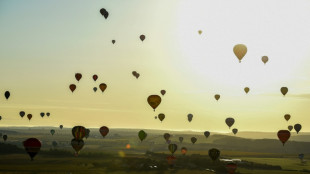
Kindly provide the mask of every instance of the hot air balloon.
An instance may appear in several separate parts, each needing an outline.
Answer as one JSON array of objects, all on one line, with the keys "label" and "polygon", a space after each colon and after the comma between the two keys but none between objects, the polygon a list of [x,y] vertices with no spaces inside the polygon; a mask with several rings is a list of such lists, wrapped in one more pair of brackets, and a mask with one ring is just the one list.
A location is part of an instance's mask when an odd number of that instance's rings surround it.
[{"label": "hot air balloon", "polygon": [[30,121],[32,117],[32,114],[28,114],[27,117],[29,120]]},{"label": "hot air balloon", "polygon": [[164,136],[163,136],[166,141],[168,141],[170,139],[171,135],[168,133],[164,133]]},{"label": "hot air balloon", "polygon": [[24,146],[26,151],[29,155],[32,161],[33,161],[33,159],[40,150],[41,146],[41,142],[38,139],[34,138],[30,138],[28,139],[23,142],[23,146]]},{"label": "hot air balloon", "polygon": [[163,96],[165,95],[166,91],[164,90],[162,90],[160,91]]},{"label": "hot air balloon", "polygon": [[262,57],[262,61],[265,65],[268,61],[268,57],[267,56],[264,56]]},{"label": "hot air balloon", "polygon": [[177,149],[177,145],[175,144],[170,144],[169,143],[168,148],[172,155],[174,154],[174,153]]},{"label": "hot air balloon", "polygon": [[147,137],[147,133],[142,130],[140,130],[138,134],[138,136],[141,142]]},{"label": "hot air balloon", "polygon": [[281,87],[281,89],[280,90],[284,97],[287,93],[288,91],[288,88],[286,87]]},{"label": "hot air balloon", "polygon": [[97,91],[97,87],[94,87],[93,90],[95,93]]},{"label": "hot air balloon", "polygon": [[193,137],[191,139],[192,144],[196,144],[195,143],[197,140],[197,138]]},{"label": "hot air balloon", "polygon": [[157,119],[157,116],[153,117],[156,119]]},{"label": "hot air balloon", "polygon": [[243,57],[244,57],[247,52],[247,47],[245,45],[241,44],[238,44],[234,46],[233,51],[236,56],[239,60],[240,64]]},{"label": "hot air balloon", "polygon": [[105,83],[101,83],[99,86],[100,90],[101,88],[102,93],[106,90],[107,86]]},{"label": "hot air balloon", "polygon": [[7,135],[3,135],[3,137],[2,137],[4,141],[6,141],[8,137]]},{"label": "hot air balloon", "polygon": [[6,97],[7,101],[10,96],[10,92],[8,91],[7,91],[4,93],[5,99]]},{"label": "hot air balloon", "polygon": [[174,163],[174,161],[176,158],[176,157],[172,155],[168,155],[170,156],[167,156],[167,160],[169,165],[169,167],[173,167]]},{"label": "hot air balloon", "polygon": [[290,132],[293,128],[293,126],[291,125],[290,126],[289,124],[288,129]]},{"label": "hot air balloon", "polygon": [[63,125],[58,126],[61,128],[59,129],[63,129]]},{"label": "hot air balloon", "polygon": [[246,94],[248,93],[250,89],[248,88],[250,87],[245,87],[244,90]]},{"label": "hot air balloon", "polygon": [[145,39],[145,35],[140,35],[140,40],[143,42]]},{"label": "hot air balloon", "polygon": [[239,130],[235,128],[233,130],[232,128],[232,132],[235,134],[233,135],[236,135],[238,131]]},{"label": "hot air balloon", "polygon": [[43,112],[41,112],[40,115],[42,118],[44,117],[45,113]]},{"label": "hot air balloon", "polygon": [[184,156],[187,152],[187,148],[186,147],[183,147],[181,148],[181,152]]},{"label": "hot air balloon", "polygon": [[53,141],[52,144],[55,149],[57,145],[58,145],[56,141]]},{"label": "hot air balloon", "polygon": [[289,121],[290,117],[291,118],[290,114],[285,114],[284,117],[286,121]]},{"label": "hot air balloon", "polygon": [[95,82],[98,78],[98,77],[95,73],[92,77]]},{"label": "hot air balloon", "polygon": [[220,95],[218,94],[217,94],[214,96],[217,101],[220,99]]},{"label": "hot air balloon", "polygon": [[81,139],[82,140],[72,139],[71,141],[71,145],[75,151],[76,155],[78,154],[81,149],[82,149],[84,145],[84,141]]},{"label": "hot air balloon", "polygon": [[229,126],[229,128],[233,125],[235,121],[234,118],[228,117],[230,118],[226,118],[225,123],[226,121],[227,126]]},{"label": "hot air balloon", "polygon": [[109,133],[109,128],[105,126],[102,126],[99,130],[100,134],[104,137]]},{"label": "hot air balloon", "polygon": [[183,137],[179,137],[180,144],[181,143],[182,143],[184,138]]},{"label": "hot air balloon", "polygon": [[220,151],[217,149],[213,148],[209,150],[208,154],[210,158],[214,161],[215,161],[219,158],[220,154]]},{"label": "hot air balloon", "polygon": [[294,128],[297,133],[298,134],[302,127],[300,124],[296,124],[295,123]]},{"label": "hot air balloon", "polygon": [[165,119],[165,115],[162,113],[161,112],[158,116],[158,117],[161,122]]},{"label": "hot air balloon", "polygon": [[193,115],[192,114],[188,114],[187,117],[188,117],[188,121],[191,122],[193,117]]},{"label": "hot air balloon", "polygon": [[2,116],[0,116],[0,120],[2,120]]},{"label": "hot air balloon", "polygon": [[210,135],[210,132],[209,131],[205,131],[204,134],[204,135],[207,139]]},{"label": "hot air balloon", "polygon": [[132,71],[132,75],[136,77],[137,72],[136,71]]},{"label": "hot air balloon", "polygon": [[140,74],[138,72],[136,75],[137,80],[139,78]]},{"label": "hot air balloon", "polygon": [[25,116],[25,112],[24,111],[20,111],[19,115],[21,115],[19,116],[23,118]]},{"label": "hot air balloon", "polygon": [[52,135],[53,136],[55,132],[55,130],[53,129],[51,130],[50,131],[50,132]]},{"label": "hot air balloon", "polygon": [[283,147],[285,143],[290,137],[290,132],[287,130],[279,130],[277,134],[277,135],[279,139],[283,144]]},{"label": "hot air balloon", "polygon": [[86,129],[85,138],[87,139],[88,138],[90,133],[90,129]]},{"label": "hot air balloon", "polygon": [[80,81],[81,77],[82,79],[82,74],[80,73],[76,73],[75,76],[76,80],[79,81]]},{"label": "hot air balloon", "polygon": [[112,40],[112,44],[115,44],[116,41],[114,40]]},{"label": "hot air balloon", "polygon": [[150,95],[147,99],[148,104],[154,109],[154,112],[155,110],[159,105],[161,102],[161,97],[157,95]]},{"label": "hot air balloon", "polygon": [[203,34],[202,33],[202,30],[198,30],[199,35]]},{"label": "hot air balloon", "polygon": [[304,153],[303,155],[302,153],[298,155],[298,158],[302,161],[304,158]]},{"label": "hot air balloon", "polygon": [[48,111],[46,114],[49,118],[50,114]]},{"label": "hot air balloon", "polygon": [[81,126],[74,126],[72,129],[72,133],[73,137],[77,140],[81,140],[85,137],[86,133],[86,131],[85,127]]},{"label": "hot air balloon", "polygon": [[102,8],[101,10],[100,8],[100,12],[102,16],[104,16],[105,19],[107,19],[109,15],[108,11],[106,9]]},{"label": "hot air balloon", "polygon": [[229,162],[231,163],[227,163],[226,166],[225,166],[229,174],[234,174],[236,169],[237,169],[237,164],[233,163]]},{"label": "hot air balloon", "polygon": [[69,87],[69,88],[73,94],[74,90],[75,92],[76,86],[75,84],[74,84],[70,84]]}]

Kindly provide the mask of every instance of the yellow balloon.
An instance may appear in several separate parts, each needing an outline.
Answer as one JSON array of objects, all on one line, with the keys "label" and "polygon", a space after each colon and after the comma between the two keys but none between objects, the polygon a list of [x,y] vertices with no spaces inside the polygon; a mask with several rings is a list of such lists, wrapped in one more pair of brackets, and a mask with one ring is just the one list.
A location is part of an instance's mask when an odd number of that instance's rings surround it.
[{"label": "yellow balloon", "polygon": [[236,56],[239,60],[240,64],[243,57],[244,57],[247,52],[247,47],[245,45],[241,44],[238,44],[234,46],[233,51]]},{"label": "yellow balloon", "polygon": [[150,95],[147,99],[147,101],[149,104],[154,110],[155,112],[155,110],[159,105],[161,102],[161,97],[157,95]]}]

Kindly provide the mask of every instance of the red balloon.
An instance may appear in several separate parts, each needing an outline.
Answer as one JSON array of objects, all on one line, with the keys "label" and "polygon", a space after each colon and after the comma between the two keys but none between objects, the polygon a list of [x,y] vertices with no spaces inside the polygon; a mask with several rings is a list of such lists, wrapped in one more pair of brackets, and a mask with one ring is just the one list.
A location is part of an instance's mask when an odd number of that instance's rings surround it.
[{"label": "red balloon", "polygon": [[80,73],[76,73],[75,76],[76,80],[79,81],[80,81],[81,77],[82,79],[82,74]]},{"label": "red balloon", "polygon": [[99,131],[104,138],[109,132],[109,128],[105,126],[102,126],[99,130]]},{"label": "red balloon", "polygon": [[74,90],[75,92],[76,86],[75,84],[70,84],[69,88],[73,94]]},{"label": "red balloon", "polygon": [[95,75],[93,75],[93,79],[95,82],[98,78],[98,77],[95,73]]},{"label": "red balloon", "polygon": [[226,166],[226,168],[229,174],[234,174],[236,169],[237,169],[237,164],[233,163],[228,163]]},{"label": "red balloon", "polygon": [[290,135],[290,131],[286,130],[279,130],[277,134],[277,135],[279,139],[283,144],[284,147],[285,142],[289,139],[291,134]]},{"label": "red balloon", "polygon": [[32,114],[28,114],[27,117],[29,120],[30,121],[32,117]]},{"label": "red balloon", "polygon": [[24,144],[25,149],[31,158],[32,161],[33,159],[40,150],[41,146],[41,143],[38,139],[34,138],[30,138],[26,140],[23,142],[23,146]]}]

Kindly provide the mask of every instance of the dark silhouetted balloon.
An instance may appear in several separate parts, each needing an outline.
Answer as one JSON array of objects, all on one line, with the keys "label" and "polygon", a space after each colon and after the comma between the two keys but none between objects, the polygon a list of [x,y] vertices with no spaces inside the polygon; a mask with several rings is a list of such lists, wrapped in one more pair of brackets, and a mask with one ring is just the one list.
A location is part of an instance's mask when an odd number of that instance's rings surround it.
[{"label": "dark silhouetted balloon", "polygon": [[105,126],[102,126],[99,130],[100,134],[104,137],[109,133],[109,128]]},{"label": "dark silhouetted balloon", "polygon": [[50,114],[48,111],[46,114],[49,118]]},{"label": "dark silhouetted balloon", "polygon": [[262,57],[262,61],[265,65],[268,61],[268,57],[267,56],[264,56]]},{"label": "dark silhouetted balloon", "polygon": [[85,139],[86,138],[87,139],[88,138],[90,133],[90,129],[86,129]]},{"label": "dark silhouetted balloon", "polygon": [[80,81],[81,77],[82,79],[82,74],[80,73],[76,73],[75,76],[76,80],[79,81]]},{"label": "dark silhouetted balloon", "polygon": [[288,91],[288,88],[286,87],[281,87],[281,89],[280,90],[284,97],[287,93]]},{"label": "dark silhouetted balloon", "polygon": [[217,101],[220,99],[220,95],[218,94],[217,94],[214,96]]},{"label": "dark silhouetted balloon", "polygon": [[82,149],[84,145],[84,141],[82,140],[72,139],[71,141],[71,145],[75,151],[76,154],[78,154],[81,149]]},{"label": "dark silhouetted balloon", "polygon": [[10,96],[10,92],[8,91],[6,91],[4,95],[7,100],[8,100],[8,99]]},{"label": "dark silhouetted balloon", "polygon": [[0,116],[0,120],[2,120],[2,116]]},{"label": "dark silhouetted balloon", "polygon": [[3,135],[3,137],[2,137],[4,141],[6,141],[8,137],[7,135]]},{"label": "dark silhouetted balloon", "polygon": [[293,128],[293,126],[291,125],[290,126],[289,124],[288,129],[290,132]]},{"label": "dark silhouetted balloon", "polygon": [[106,9],[102,8],[101,10],[100,8],[100,12],[102,16],[104,16],[105,19],[107,19],[109,15],[108,11]]},{"label": "dark silhouetted balloon", "polygon": [[148,104],[154,109],[154,112],[155,110],[159,105],[161,102],[161,97],[157,95],[150,95],[147,99]]},{"label": "dark silhouetted balloon", "polygon": [[44,117],[45,113],[43,112],[41,112],[40,115],[42,118]]},{"label": "dark silhouetted balloon", "polygon": [[102,93],[106,90],[107,86],[105,83],[101,83],[99,86],[99,87],[102,92]]},{"label": "dark silhouetted balloon", "polygon": [[161,90],[161,94],[164,96],[166,92],[165,90]]},{"label": "dark silhouetted balloon", "polygon": [[184,139],[183,137],[179,137],[180,144],[181,143],[182,143]]},{"label": "dark silhouetted balloon", "polygon": [[97,91],[97,87],[94,87],[93,90],[95,93]]},{"label": "dark silhouetted balloon", "polygon": [[249,92],[250,88],[249,87],[245,87],[244,90],[246,94]]},{"label": "dark silhouetted balloon", "polygon": [[204,135],[207,139],[210,135],[210,132],[209,131],[205,131],[204,134]]},{"label": "dark silhouetted balloon", "polygon": [[58,126],[61,128],[59,129],[63,129],[63,125]]},{"label": "dark silhouetted balloon", "polygon": [[32,114],[28,114],[27,117],[29,120],[30,121],[32,117]]},{"label": "dark silhouetted balloon", "polygon": [[296,124],[295,123],[294,128],[297,133],[298,134],[302,127],[301,124]]},{"label": "dark silhouetted balloon", "polygon": [[191,122],[193,118],[193,115],[192,114],[188,114],[187,117],[188,117],[188,121]]},{"label": "dark silhouetted balloon", "polygon": [[279,130],[277,134],[278,137],[281,142],[282,142],[283,146],[284,146],[284,145],[288,139],[289,139],[291,134],[290,133],[288,130]]},{"label": "dark silhouetted balloon", "polygon": [[86,133],[86,131],[85,127],[81,126],[74,126],[72,129],[72,133],[73,137],[77,140],[81,140],[85,137]]},{"label": "dark silhouetted balloon", "polygon": [[285,114],[284,117],[286,121],[289,121],[290,117],[291,118],[290,114]]},{"label": "dark silhouetted balloon", "polygon": [[244,57],[247,52],[247,47],[245,45],[241,44],[238,44],[234,46],[233,51],[236,56],[239,60],[240,64],[243,57]]},{"label": "dark silhouetted balloon", "polygon": [[69,88],[73,94],[74,90],[75,92],[76,86],[75,84],[74,84],[70,84],[69,87]]},{"label": "dark silhouetted balloon", "polygon": [[138,136],[141,142],[147,137],[147,133],[142,130],[141,129],[138,133]]},{"label": "dark silhouetted balloon", "polygon": [[230,118],[226,118],[225,123],[226,121],[227,126],[229,126],[229,128],[233,125],[235,121],[234,118],[228,117]]},{"label": "dark silhouetted balloon", "polygon": [[210,158],[214,161],[215,161],[219,158],[220,154],[220,151],[217,149],[213,148],[209,150],[208,154]]},{"label": "dark silhouetted balloon", "polygon": [[174,153],[177,149],[177,145],[175,144],[170,144],[169,143],[168,148],[172,155],[173,153],[174,155]]},{"label": "dark silhouetted balloon", "polygon": [[52,134],[52,137],[55,133],[55,130],[53,129],[51,131],[50,129],[50,133]]},{"label": "dark silhouetted balloon", "polygon": [[41,142],[38,139],[34,138],[30,138],[28,139],[23,142],[23,146],[24,146],[26,151],[29,155],[32,161],[33,159],[40,150],[41,146]]},{"label": "dark silhouetted balloon", "polygon": [[168,133],[164,133],[164,136],[163,136],[166,141],[168,141],[170,139],[171,135]]},{"label": "dark silhouetted balloon", "polygon": [[165,119],[165,115],[162,113],[161,112],[158,116],[158,117],[161,122]]},{"label": "dark silhouetted balloon", "polygon": [[95,73],[93,76],[93,80],[95,81],[99,78],[98,77]]},{"label": "dark silhouetted balloon", "polygon": [[25,116],[25,112],[24,111],[20,111],[19,115],[21,115],[19,116],[23,118]]},{"label": "dark silhouetted balloon", "polygon": [[145,35],[140,35],[140,40],[143,42],[145,39],[146,38]]},{"label": "dark silhouetted balloon", "polygon": [[114,40],[112,40],[112,44],[115,44],[116,41]]},{"label": "dark silhouetted balloon", "polygon": [[191,139],[192,144],[196,144],[195,143],[197,140],[197,138],[193,137]]},{"label": "dark silhouetted balloon", "polygon": [[233,130],[232,128],[232,132],[234,133],[235,136],[238,132],[238,129],[234,128]]}]

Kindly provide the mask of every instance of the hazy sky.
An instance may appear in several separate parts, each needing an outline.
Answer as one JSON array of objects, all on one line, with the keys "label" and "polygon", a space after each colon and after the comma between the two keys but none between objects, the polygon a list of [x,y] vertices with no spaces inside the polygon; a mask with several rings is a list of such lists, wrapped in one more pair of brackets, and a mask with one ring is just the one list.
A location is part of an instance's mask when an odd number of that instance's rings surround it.
[{"label": "hazy sky", "polygon": [[[31,0],[27,1],[9,0],[1,0],[0,5],[0,103],[1,126],[58,126],[62,124],[66,127],[81,125],[88,127],[99,127],[104,125],[113,128],[143,128],[189,130],[230,131],[225,123],[225,118],[234,117],[236,121],[233,127],[243,131],[276,131],[280,129],[286,129],[289,124],[301,123],[303,127],[301,132],[310,130],[310,0],[294,0],[229,0],[225,1],[189,0],[123,0],[89,1],[81,0],[69,1],[57,0],[51,1]],[[155,113],[146,101],[147,97],[152,94],[159,94],[164,88],[167,92]],[[233,46],[240,43],[245,44],[249,50],[240,64],[233,52]],[[103,94],[98,90],[95,94],[92,89],[102,83],[106,83],[108,87]],[[33,115],[30,123],[26,117],[22,119],[18,113],[22,110]],[[110,14],[107,20],[98,12],[104,7]],[[286,86],[290,89],[285,98],[280,92],[281,86]],[[153,117],[163,112],[166,116],[162,123]],[[39,112],[51,112],[50,118],[40,118]],[[78,84],[74,77],[76,72],[82,73],[83,77]],[[72,82],[78,86],[73,95],[68,87]],[[11,91],[11,98],[6,102],[3,95],[6,90]],[[292,117],[288,124],[282,116],[288,112]],[[265,66],[261,60],[261,56],[269,56],[269,61]],[[138,80],[132,76],[131,71],[136,71],[141,74]],[[190,124],[186,116],[191,113],[195,116]],[[247,86],[251,88],[247,96],[242,89]],[[97,83],[92,80],[93,73],[99,76]],[[147,35],[143,43],[139,38],[140,34]],[[219,102],[214,99],[214,94],[221,94]],[[198,30],[203,30],[202,34],[198,35]],[[112,39],[116,40],[115,44],[110,43]]]}]

